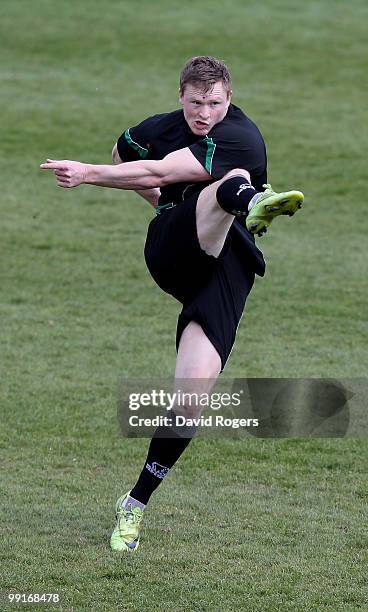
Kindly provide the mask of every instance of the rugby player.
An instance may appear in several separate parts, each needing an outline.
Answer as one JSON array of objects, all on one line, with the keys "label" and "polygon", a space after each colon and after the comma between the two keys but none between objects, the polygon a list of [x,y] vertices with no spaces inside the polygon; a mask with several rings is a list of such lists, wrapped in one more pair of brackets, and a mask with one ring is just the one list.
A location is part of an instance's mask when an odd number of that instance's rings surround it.
[{"label": "rugby player", "polygon": [[[301,207],[304,197],[300,191],[274,192],[267,182],[267,161],[264,140],[256,125],[231,101],[232,87],[229,71],[223,61],[207,56],[192,57],[181,70],[179,96],[181,109],[149,117],[134,127],[126,129],[118,139],[113,149],[113,165],[94,165],[67,160],[48,160],[40,168],[53,170],[58,185],[64,188],[76,187],[82,183],[136,191],[154,206],[157,214],[149,225],[145,248],[145,259],[152,277],[162,290],[175,297],[183,305],[178,320],[176,336],[177,355],[174,380],[187,381],[187,391],[209,392],[226,363],[234,343],[237,329],[256,274],[263,277],[265,270],[264,258],[255,243],[254,234],[261,235],[266,232],[273,219],[280,215],[292,215]],[[110,538],[113,551],[136,551],[139,543],[140,526],[144,510],[152,494],[179,458],[194,435],[194,431],[173,426],[157,427],[150,444],[146,461],[134,487],[118,499],[116,506],[116,526]],[[186,416],[198,416],[200,409],[192,407],[186,411]]]}]

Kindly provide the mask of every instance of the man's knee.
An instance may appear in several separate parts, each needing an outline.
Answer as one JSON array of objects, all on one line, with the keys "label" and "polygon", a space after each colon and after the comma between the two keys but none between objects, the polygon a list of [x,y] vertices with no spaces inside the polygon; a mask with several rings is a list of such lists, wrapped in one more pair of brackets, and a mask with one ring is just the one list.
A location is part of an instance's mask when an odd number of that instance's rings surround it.
[{"label": "man's knee", "polygon": [[221,180],[222,183],[225,180],[234,176],[243,176],[250,184],[250,175],[248,171],[244,169],[238,168],[230,170],[228,173],[227,172]]},{"label": "man's knee", "polygon": [[248,212],[248,205],[253,196],[256,194],[256,190],[251,186],[249,173],[236,169],[226,175],[216,191],[216,200],[220,207],[227,213],[237,216],[246,216]]}]

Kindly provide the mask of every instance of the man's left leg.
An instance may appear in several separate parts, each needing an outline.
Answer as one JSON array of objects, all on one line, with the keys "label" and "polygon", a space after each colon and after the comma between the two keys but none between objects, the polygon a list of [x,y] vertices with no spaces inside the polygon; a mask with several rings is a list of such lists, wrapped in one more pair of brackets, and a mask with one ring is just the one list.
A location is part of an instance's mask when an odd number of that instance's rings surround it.
[{"label": "man's left leg", "polygon": [[302,207],[304,196],[301,192],[295,190],[279,193],[274,192],[270,185],[264,185],[265,191],[259,192],[251,185],[249,173],[243,169],[233,169],[220,180],[215,182],[203,189],[199,195],[196,210],[196,220],[198,237],[201,248],[208,254],[217,257],[220,253],[225,242],[226,237],[235,217],[242,219],[250,232],[259,236],[265,233],[273,219],[280,215],[294,215],[297,210]]},{"label": "man's left leg", "polygon": [[[197,405],[184,406],[180,405],[175,407],[171,414],[173,421],[172,427],[158,427],[151,441],[144,467],[133,489],[119,499],[116,508],[117,524],[111,537],[111,548],[116,551],[133,551],[137,549],[139,544],[139,530],[144,508],[153,493],[180,457],[195,434],[195,427],[176,426],[175,421],[176,415],[181,415],[187,418],[199,418],[201,411],[201,407]],[[174,390],[199,395],[210,392],[221,370],[221,360],[219,354],[198,323],[191,321],[183,331],[179,344],[176,365]]]}]

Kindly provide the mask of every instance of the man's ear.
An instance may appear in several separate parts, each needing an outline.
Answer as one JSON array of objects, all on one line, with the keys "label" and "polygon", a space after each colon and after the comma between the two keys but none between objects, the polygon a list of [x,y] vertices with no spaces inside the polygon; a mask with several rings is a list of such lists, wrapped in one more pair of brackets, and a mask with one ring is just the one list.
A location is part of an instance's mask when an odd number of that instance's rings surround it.
[{"label": "man's ear", "polygon": [[183,90],[182,92],[181,88],[179,88],[179,100],[180,104],[183,104]]}]

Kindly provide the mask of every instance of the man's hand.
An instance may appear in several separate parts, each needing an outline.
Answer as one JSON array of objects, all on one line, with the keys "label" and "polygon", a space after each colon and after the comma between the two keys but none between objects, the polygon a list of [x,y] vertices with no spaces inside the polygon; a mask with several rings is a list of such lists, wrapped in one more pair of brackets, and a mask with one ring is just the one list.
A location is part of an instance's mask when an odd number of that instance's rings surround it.
[{"label": "man's hand", "polygon": [[47,159],[46,163],[40,165],[40,169],[49,169],[54,170],[54,174],[56,178],[57,185],[64,188],[69,188],[76,187],[85,182],[87,174],[87,164],[84,164],[77,161],[63,160],[55,160]]}]

